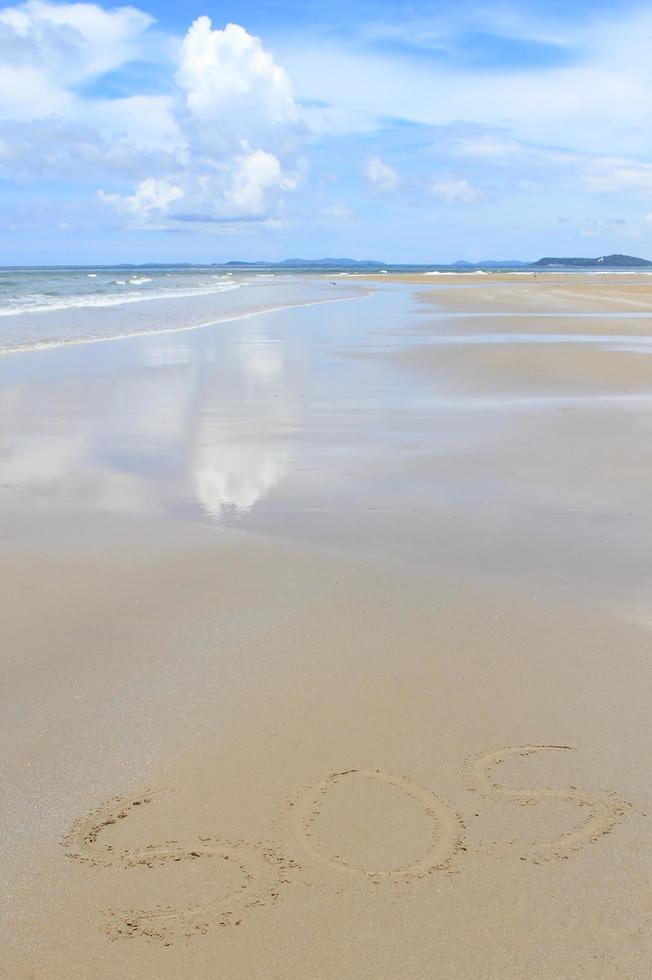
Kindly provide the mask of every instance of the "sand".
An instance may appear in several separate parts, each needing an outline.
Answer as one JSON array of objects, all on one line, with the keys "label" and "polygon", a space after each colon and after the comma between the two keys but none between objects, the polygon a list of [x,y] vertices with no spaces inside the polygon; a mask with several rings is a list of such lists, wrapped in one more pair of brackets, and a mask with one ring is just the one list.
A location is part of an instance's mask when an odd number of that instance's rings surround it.
[{"label": "sand", "polygon": [[[547,282],[529,284],[528,310],[513,320],[494,315],[498,286],[513,313],[521,284],[490,281],[491,291],[450,289],[413,276],[409,281],[372,282],[372,296],[188,332],[7,357],[2,362],[0,585],[3,597],[2,976],[39,978],[320,977],[645,978],[652,970],[652,870],[649,783],[652,607],[649,596],[652,477],[647,458],[652,420],[645,320],[622,317],[629,289],[617,276],[571,282],[578,296],[561,312]],[[652,290],[635,282],[636,301],[644,310]],[[614,315],[583,321],[569,314],[581,311]]]}]

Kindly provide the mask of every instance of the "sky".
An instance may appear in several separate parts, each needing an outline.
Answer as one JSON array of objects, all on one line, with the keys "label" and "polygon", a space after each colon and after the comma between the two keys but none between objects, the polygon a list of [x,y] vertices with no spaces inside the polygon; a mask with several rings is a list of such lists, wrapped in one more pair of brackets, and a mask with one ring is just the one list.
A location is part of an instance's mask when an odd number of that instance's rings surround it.
[{"label": "sky", "polygon": [[29,0],[0,8],[0,264],[148,262],[209,262],[338,256],[421,263],[624,253],[652,257],[652,3],[516,0],[401,3],[384,0],[239,0],[235,2],[152,0],[133,6]]}]

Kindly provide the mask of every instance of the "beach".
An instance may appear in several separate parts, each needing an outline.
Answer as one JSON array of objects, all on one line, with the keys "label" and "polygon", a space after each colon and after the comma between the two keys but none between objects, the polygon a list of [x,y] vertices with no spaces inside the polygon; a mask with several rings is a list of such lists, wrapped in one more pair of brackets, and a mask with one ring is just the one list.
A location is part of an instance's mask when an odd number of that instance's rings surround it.
[{"label": "beach", "polygon": [[121,303],[11,314],[0,360],[0,585],[4,599],[2,669],[2,975],[11,978],[386,978],[646,978],[652,971],[651,700],[652,380],[652,277],[548,273],[267,277],[249,290],[220,282]]}]

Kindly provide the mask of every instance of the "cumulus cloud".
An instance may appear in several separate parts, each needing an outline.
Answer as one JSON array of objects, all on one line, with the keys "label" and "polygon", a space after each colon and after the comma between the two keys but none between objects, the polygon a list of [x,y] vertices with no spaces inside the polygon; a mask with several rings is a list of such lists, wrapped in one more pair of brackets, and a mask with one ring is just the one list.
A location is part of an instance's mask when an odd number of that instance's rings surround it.
[{"label": "cumulus cloud", "polygon": [[[128,224],[170,226],[176,221],[219,221],[271,218],[278,209],[284,194],[297,188],[305,167],[300,154],[304,134],[290,79],[259,39],[234,23],[215,30],[207,16],[194,21],[171,59],[169,46],[162,58],[161,43],[150,30],[154,19],[131,6],[105,10],[93,3],[53,3],[46,0],[31,0],[0,12],[0,167],[12,175],[59,177],[104,175],[97,199]],[[102,92],[102,76],[137,59],[157,65],[165,77],[164,91],[154,95],[137,94],[116,98],[84,92]],[[105,185],[107,178],[121,180],[122,186]]]},{"label": "cumulus cloud", "polygon": [[241,138],[259,138],[262,133],[270,134],[275,127],[295,124],[298,120],[298,112],[290,79],[285,71],[263,47],[260,39],[251,35],[241,26],[229,22],[223,30],[213,29],[209,17],[201,16],[193,23],[183,40],[176,79],[190,115],[205,124],[223,124],[237,120]]},{"label": "cumulus cloud", "polygon": [[118,210],[138,220],[149,217],[153,214],[161,215],[166,212],[173,203],[184,196],[182,189],[170,183],[164,179],[157,179],[150,177],[140,182],[134,194],[122,196],[117,194],[111,194],[100,190],[97,194],[103,203],[113,206]]},{"label": "cumulus cloud", "polygon": [[464,178],[456,177],[451,176],[439,179],[431,182],[428,187],[429,192],[434,196],[447,204],[470,204],[475,202],[481,197],[480,192],[476,189]]},{"label": "cumulus cloud", "polygon": [[[529,208],[542,227],[556,214],[570,213],[575,234],[600,205],[627,214],[631,228],[652,205],[652,172],[646,139],[652,72],[648,49],[652,12],[640,6],[617,14],[597,7],[588,20],[573,19],[558,32],[543,10],[537,25],[523,5],[496,8],[489,16],[499,36],[565,47],[573,57],[507,65],[508,59],[472,63],[451,37],[477,43],[487,29],[467,31],[469,9],[485,23],[477,5],[446,5],[446,12],[417,15],[422,31],[408,17],[397,27],[373,29],[374,13],[359,11],[347,27],[346,43],[334,34],[278,34],[276,54],[239,24],[215,24],[201,16],[178,38],[164,33],[147,13],[134,7],[55,0],[28,0],[0,8],[0,177],[77,181],[85,208],[90,184],[110,221],[139,227],[174,228],[193,226],[234,232],[237,222],[272,223],[285,220],[286,203],[305,178],[306,119],[313,119],[312,148],[317,170],[333,168],[333,136],[343,144],[346,133],[365,133],[370,155],[360,172],[371,194],[406,212],[426,196],[452,207],[485,203]],[[326,208],[330,198],[315,185],[312,212],[322,221],[347,220],[352,188],[348,179],[341,184],[341,204]],[[52,210],[51,223],[69,218],[70,194],[57,203],[46,187],[41,202]],[[429,57],[414,54],[414,45],[429,48]],[[588,198],[597,204],[579,210],[578,201]],[[400,176],[386,160],[401,159]],[[376,207],[367,220],[379,220]]]},{"label": "cumulus cloud", "polygon": [[185,141],[183,165],[167,175],[166,187],[174,187],[174,193],[155,194],[155,205],[150,191],[161,183],[142,182],[135,194],[121,198],[104,192],[102,199],[140,224],[155,212],[158,219],[206,222],[269,218],[276,210],[284,193],[295,189],[301,177],[301,161],[296,157],[302,134],[292,87],[286,72],[263,47],[261,41],[237,25],[229,24],[223,29],[213,29],[208,17],[200,17],[192,24],[181,45],[176,80],[177,87],[173,112]]},{"label": "cumulus cloud", "polygon": [[372,156],[368,160],[364,169],[364,176],[370,189],[376,193],[383,194],[390,193],[398,188],[400,182],[397,172],[378,156]]},{"label": "cumulus cloud", "polygon": [[270,189],[293,190],[297,183],[297,176],[284,174],[279,160],[271,153],[258,149],[246,155],[236,158],[230,177],[230,182],[225,192],[225,200],[236,212],[248,215],[255,215],[262,211],[265,205],[265,196]]},{"label": "cumulus cloud", "polygon": [[175,184],[165,179],[145,178],[132,195],[122,195],[99,190],[98,199],[129,219],[131,224],[160,227],[163,219],[170,221],[220,223],[245,219],[262,220],[269,217],[273,202],[277,203],[281,194],[296,187],[297,178],[284,173],[277,157],[263,150],[255,151],[231,158],[212,172],[197,174],[190,169],[177,175]]}]

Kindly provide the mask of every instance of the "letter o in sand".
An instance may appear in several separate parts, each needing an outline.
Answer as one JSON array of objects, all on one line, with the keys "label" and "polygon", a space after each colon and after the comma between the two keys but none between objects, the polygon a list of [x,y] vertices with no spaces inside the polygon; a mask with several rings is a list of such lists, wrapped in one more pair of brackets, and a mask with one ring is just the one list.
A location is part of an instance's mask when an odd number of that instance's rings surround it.
[{"label": "letter o in sand", "polygon": [[[323,866],[355,876],[379,880],[392,880],[399,881],[423,876],[437,870],[447,870],[456,851],[463,849],[462,820],[430,791],[408,779],[377,770],[351,769],[333,773],[304,792],[294,807],[295,833],[305,852]],[[432,838],[426,851],[420,858],[406,865],[388,870],[377,870],[354,865],[336,855],[332,856],[324,853],[312,840],[313,827],[320,815],[324,799],[334,785],[347,778],[371,780],[397,789],[414,801],[433,823]]]}]

